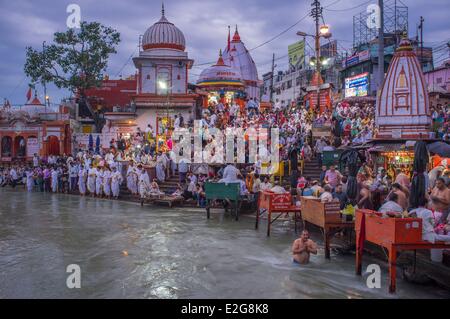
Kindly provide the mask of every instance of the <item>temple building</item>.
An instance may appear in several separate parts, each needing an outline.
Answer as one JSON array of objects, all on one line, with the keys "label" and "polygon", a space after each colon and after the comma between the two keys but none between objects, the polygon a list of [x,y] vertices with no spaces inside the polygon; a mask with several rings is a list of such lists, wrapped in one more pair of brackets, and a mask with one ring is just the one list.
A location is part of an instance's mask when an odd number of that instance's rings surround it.
[{"label": "temple building", "polygon": [[377,101],[375,116],[377,126],[379,131],[377,137],[379,139],[426,139],[430,138],[431,116],[429,106],[429,100],[426,82],[419,62],[409,40],[403,38],[391,62]]},{"label": "temple building", "polygon": [[223,56],[225,63],[239,70],[240,70],[242,80],[245,86],[245,91],[247,94],[247,98],[259,98],[259,87],[258,89],[259,82],[257,68],[255,63],[251,55],[245,45],[241,40],[238,30],[237,25],[236,28],[235,33],[230,43],[230,35],[228,38],[228,43]]},{"label": "temple building", "polygon": [[132,103],[135,108],[136,119],[132,119],[137,126],[143,130],[150,124],[157,135],[161,136],[169,134],[168,130],[173,124],[175,115],[182,114],[186,120],[189,116],[189,112],[194,112],[197,95],[192,93],[188,89],[188,71],[192,66],[194,61],[189,58],[186,50],[186,44],[184,35],[177,27],[166,19],[163,5],[161,19],[148,28],[142,38],[139,55],[132,59],[138,72],[136,94],[132,96]]},{"label": "temple building", "polygon": [[258,88],[259,84],[258,74],[256,64],[241,39],[236,25],[236,29],[232,40],[229,32],[227,46],[220,55],[218,62],[214,65],[204,70],[197,81],[197,85],[208,92],[207,94],[208,98],[204,105],[212,102],[212,101],[229,103],[233,100],[240,104],[244,103],[245,99],[259,98],[260,93]]},{"label": "temple building", "polygon": [[71,151],[71,135],[69,109],[61,105],[57,110],[45,106],[36,96],[20,108],[11,108],[7,102],[0,110],[0,162],[9,162],[17,160],[31,160],[35,153],[42,157],[50,155],[58,155],[69,154]]},{"label": "temple building", "polygon": [[221,49],[217,63],[202,71],[197,82],[197,86],[207,92],[206,98],[204,100],[203,106],[206,107],[211,104],[218,103],[231,103],[232,101],[244,96],[245,85],[242,80],[240,70],[230,65],[225,64],[222,54]]}]

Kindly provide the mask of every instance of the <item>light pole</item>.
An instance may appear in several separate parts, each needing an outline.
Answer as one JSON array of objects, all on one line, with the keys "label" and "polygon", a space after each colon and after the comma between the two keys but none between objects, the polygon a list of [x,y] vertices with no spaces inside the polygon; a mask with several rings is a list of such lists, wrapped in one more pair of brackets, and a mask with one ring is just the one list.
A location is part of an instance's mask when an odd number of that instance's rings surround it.
[{"label": "light pole", "polygon": [[[322,37],[328,39],[332,36],[329,30],[329,25],[324,25],[320,26],[319,19],[322,14],[322,9],[319,1],[315,0],[313,3],[314,8],[312,10],[311,15],[315,18],[316,24],[316,34],[314,35],[308,34],[298,30],[297,35],[303,37],[305,42],[307,36],[314,38],[315,42],[315,57],[310,59],[310,65],[315,67],[316,74],[318,79],[319,79],[321,72],[321,65],[327,65],[328,61],[327,59],[321,57],[320,50],[320,38]],[[316,108],[320,109],[320,86],[318,81],[317,86],[317,103]]]}]

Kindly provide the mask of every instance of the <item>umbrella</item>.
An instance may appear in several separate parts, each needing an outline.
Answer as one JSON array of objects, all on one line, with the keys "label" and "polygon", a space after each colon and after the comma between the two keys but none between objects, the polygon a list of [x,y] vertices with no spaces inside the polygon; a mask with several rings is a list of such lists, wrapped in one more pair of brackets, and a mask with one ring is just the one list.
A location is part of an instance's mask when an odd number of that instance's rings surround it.
[{"label": "umbrella", "polygon": [[414,153],[413,174],[411,186],[410,199],[410,207],[415,208],[419,207],[419,204],[425,202],[425,193],[426,195],[425,182],[426,182],[425,175],[427,163],[429,162],[429,156],[426,143],[423,141],[419,141],[415,144]]},{"label": "umbrella", "polygon": [[450,157],[450,145],[444,142],[438,141],[440,142],[435,142],[427,146],[428,150],[429,151],[438,155],[442,157]]},{"label": "umbrella", "polygon": [[100,153],[100,139],[99,135],[97,135],[96,142],[96,146],[95,151],[96,153]]},{"label": "umbrella", "polygon": [[89,136],[89,150],[92,150],[93,148],[93,137],[91,133]]},{"label": "umbrella", "polygon": [[[345,150],[340,156],[339,162],[344,164],[348,169],[349,177],[348,175],[347,190],[347,196],[352,203],[352,204],[356,204],[356,199],[358,194],[357,187],[357,181],[356,179],[361,163],[365,162],[364,157],[354,149]],[[360,162],[357,162],[359,158]]]}]

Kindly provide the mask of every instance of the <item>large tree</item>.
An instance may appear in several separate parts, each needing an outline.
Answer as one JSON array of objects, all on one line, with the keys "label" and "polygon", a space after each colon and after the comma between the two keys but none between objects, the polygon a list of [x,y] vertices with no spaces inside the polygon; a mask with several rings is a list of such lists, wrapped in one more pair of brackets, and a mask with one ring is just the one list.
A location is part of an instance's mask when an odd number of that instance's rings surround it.
[{"label": "large tree", "polygon": [[120,34],[112,28],[104,26],[97,22],[81,22],[80,29],[69,29],[65,32],[55,32],[53,43],[45,46],[42,51],[38,51],[30,47],[26,47],[26,62],[24,68],[26,75],[30,77],[33,82],[49,83],[53,83],[59,88],[64,88],[68,89],[78,97],[80,107],[84,106],[88,108],[96,124],[97,132],[101,131],[103,125],[103,121],[99,115],[98,111],[92,109],[86,99],[85,93],[87,89],[100,86],[102,81],[103,75],[106,70],[109,56],[116,53],[116,47],[120,41]]}]

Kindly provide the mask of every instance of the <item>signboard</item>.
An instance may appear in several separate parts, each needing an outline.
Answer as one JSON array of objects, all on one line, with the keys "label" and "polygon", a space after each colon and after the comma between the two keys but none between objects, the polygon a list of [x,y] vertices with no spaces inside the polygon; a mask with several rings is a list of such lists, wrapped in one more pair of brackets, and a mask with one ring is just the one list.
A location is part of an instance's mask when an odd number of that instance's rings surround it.
[{"label": "signboard", "polygon": [[274,194],[276,195],[271,195],[273,196],[272,203],[272,209],[276,210],[279,209],[288,209],[292,204],[291,198],[290,194]]},{"label": "signboard", "polygon": [[296,67],[303,64],[304,63],[305,55],[305,43],[302,39],[302,41],[297,42],[288,46],[288,50],[289,62],[292,67]]},{"label": "signboard", "polygon": [[366,50],[359,52],[349,57],[343,61],[343,66],[344,68],[349,66],[354,65],[359,63],[370,59],[370,52],[369,50]]},{"label": "signboard", "polygon": [[360,74],[353,77],[347,78],[345,80],[345,97],[357,97],[366,96],[368,95],[369,81],[369,73],[362,73],[364,74]]},{"label": "signboard", "polygon": [[27,157],[33,157],[34,153],[39,154],[39,149],[40,151],[38,140],[37,138],[28,138],[27,141],[26,149],[27,151]]}]

